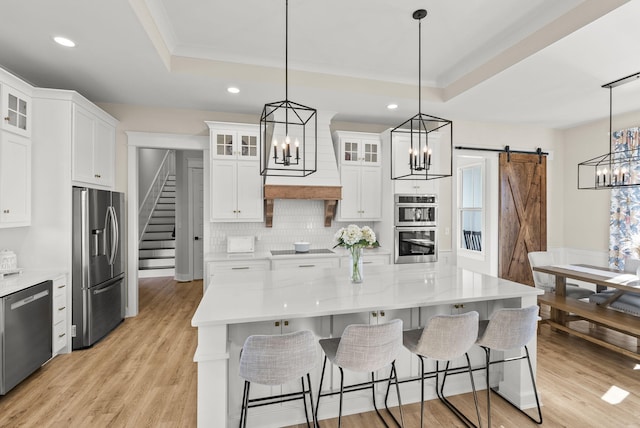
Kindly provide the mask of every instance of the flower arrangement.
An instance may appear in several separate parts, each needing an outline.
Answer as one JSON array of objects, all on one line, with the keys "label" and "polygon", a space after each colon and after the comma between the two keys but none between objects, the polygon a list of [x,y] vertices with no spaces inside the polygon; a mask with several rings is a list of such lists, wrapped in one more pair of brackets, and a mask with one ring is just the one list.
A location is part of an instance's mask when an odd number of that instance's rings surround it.
[{"label": "flower arrangement", "polygon": [[362,266],[361,259],[362,249],[366,247],[378,247],[379,245],[374,232],[370,227],[366,226],[360,227],[351,223],[345,228],[341,228],[336,232],[335,237],[337,244],[333,247],[342,247],[347,248],[350,252],[351,259],[350,272],[350,277],[352,282],[362,282]]}]

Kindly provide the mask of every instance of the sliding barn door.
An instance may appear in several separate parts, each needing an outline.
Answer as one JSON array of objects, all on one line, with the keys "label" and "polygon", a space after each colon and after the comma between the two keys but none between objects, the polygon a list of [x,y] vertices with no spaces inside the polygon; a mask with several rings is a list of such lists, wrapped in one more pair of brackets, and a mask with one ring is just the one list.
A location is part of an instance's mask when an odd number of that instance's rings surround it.
[{"label": "sliding barn door", "polygon": [[530,251],[546,251],[546,236],[547,232],[546,215],[546,157],[537,155],[506,153],[501,153],[499,159],[499,181],[500,187],[499,216],[499,256],[498,265],[499,277],[528,285],[533,285],[533,279],[527,255]]}]

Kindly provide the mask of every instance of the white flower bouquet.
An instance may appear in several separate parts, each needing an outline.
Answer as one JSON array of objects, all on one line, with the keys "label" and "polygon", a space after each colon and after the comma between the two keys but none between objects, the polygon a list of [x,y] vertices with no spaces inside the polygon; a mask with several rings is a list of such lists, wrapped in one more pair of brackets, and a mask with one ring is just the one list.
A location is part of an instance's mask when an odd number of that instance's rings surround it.
[{"label": "white flower bouquet", "polygon": [[354,248],[375,247],[379,246],[375,233],[368,225],[361,228],[357,225],[351,224],[345,228],[341,228],[336,232],[335,237],[337,243],[334,247]]},{"label": "white flower bouquet", "polygon": [[366,247],[378,247],[379,245],[374,232],[370,227],[364,225],[361,229],[358,225],[351,224],[345,228],[341,228],[336,232],[335,237],[337,244],[333,247],[342,247],[347,248],[350,252],[351,257],[350,276],[352,282],[362,282],[362,266],[361,259],[362,249]]}]

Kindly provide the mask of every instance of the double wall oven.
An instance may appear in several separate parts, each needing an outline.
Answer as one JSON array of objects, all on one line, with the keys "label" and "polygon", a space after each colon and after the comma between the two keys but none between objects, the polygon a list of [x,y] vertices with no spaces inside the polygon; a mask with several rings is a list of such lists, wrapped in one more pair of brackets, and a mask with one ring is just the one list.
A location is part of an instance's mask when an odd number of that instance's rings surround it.
[{"label": "double wall oven", "polygon": [[396,194],[394,200],[395,246],[395,264],[431,262],[437,261],[437,199],[436,195]]}]

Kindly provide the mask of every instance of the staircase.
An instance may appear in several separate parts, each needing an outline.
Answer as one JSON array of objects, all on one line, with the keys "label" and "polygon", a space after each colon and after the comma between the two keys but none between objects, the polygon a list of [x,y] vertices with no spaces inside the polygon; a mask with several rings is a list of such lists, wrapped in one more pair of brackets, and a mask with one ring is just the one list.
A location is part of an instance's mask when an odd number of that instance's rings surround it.
[{"label": "staircase", "polygon": [[148,224],[143,234],[139,249],[139,269],[138,276],[142,278],[169,276],[175,276],[175,175],[169,175],[152,213]]}]

